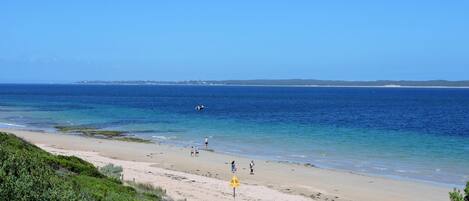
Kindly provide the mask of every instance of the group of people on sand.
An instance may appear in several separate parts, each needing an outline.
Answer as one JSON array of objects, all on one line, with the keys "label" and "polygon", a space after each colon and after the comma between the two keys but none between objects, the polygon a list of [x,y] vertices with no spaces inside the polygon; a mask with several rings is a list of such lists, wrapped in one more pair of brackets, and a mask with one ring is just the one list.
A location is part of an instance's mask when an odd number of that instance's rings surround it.
[{"label": "group of people on sand", "polygon": [[[197,146],[191,146],[190,156],[191,155],[193,157],[198,157],[199,153],[199,150]],[[255,165],[253,160],[251,160],[251,162],[249,164],[250,174],[253,175],[254,173],[254,167]],[[232,173],[236,173],[237,172],[236,163],[234,160],[231,163],[231,169]],[[208,137],[205,137],[204,142],[205,145],[205,149],[208,149]]]},{"label": "group of people on sand", "polygon": [[199,150],[197,146],[191,146],[191,152],[190,153],[192,157],[198,157],[199,153]]},{"label": "group of people on sand", "polygon": [[[231,163],[231,170],[233,174],[237,172],[236,162],[233,160]],[[251,160],[251,162],[249,164],[250,174],[253,175],[254,173],[254,167],[255,165],[253,160]]]},{"label": "group of people on sand", "polygon": [[[193,157],[197,157],[199,154],[199,148],[196,146],[191,146],[190,155]],[[208,137],[205,137],[204,141],[205,147],[205,149],[208,149]]]}]

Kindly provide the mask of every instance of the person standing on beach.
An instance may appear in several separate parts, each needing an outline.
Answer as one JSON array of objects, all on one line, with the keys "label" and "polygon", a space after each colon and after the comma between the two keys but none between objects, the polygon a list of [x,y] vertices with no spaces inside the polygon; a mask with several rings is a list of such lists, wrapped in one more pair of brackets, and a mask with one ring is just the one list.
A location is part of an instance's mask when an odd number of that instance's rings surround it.
[{"label": "person standing on beach", "polygon": [[194,146],[191,146],[191,151],[190,152],[192,158],[194,155]]},{"label": "person standing on beach", "polygon": [[250,174],[253,175],[254,173],[254,165],[255,165],[253,160],[252,159],[249,165],[250,170]]},{"label": "person standing on beach", "polygon": [[205,137],[205,149],[209,148],[208,147],[208,137]]},{"label": "person standing on beach", "polygon": [[236,171],[236,166],[235,161],[232,161],[231,164],[231,169],[232,173],[235,173]]},{"label": "person standing on beach", "polygon": [[197,145],[194,150],[194,151],[196,158],[199,154],[199,151]]}]

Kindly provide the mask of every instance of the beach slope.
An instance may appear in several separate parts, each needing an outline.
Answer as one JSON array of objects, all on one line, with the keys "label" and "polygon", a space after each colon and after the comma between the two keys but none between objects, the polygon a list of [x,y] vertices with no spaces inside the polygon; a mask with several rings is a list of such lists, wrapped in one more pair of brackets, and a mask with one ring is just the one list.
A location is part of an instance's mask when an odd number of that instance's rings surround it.
[{"label": "beach slope", "polygon": [[392,179],[375,176],[362,175],[349,172],[323,169],[297,164],[268,161],[256,160],[255,175],[250,175],[248,170],[250,159],[246,158],[205,151],[201,151],[200,157],[191,157],[188,148],[184,148],[165,145],[128,142],[91,138],[73,135],[67,135],[39,132],[5,129],[0,130],[12,133],[31,142],[52,153],[56,154],[77,156],[97,166],[101,166],[111,163],[124,167],[124,179],[154,184],[166,189],[169,196],[180,199],[195,200],[233,200],[232,191],[229,185],[231,175],[229,162],[235,160],[239,166],[237,175],[242,184],[237,191],[237,200],[332,200],[339,201],[343,200],[360,201],[441,201],[448,200],[448,193],[450,188],[427,183]]}]

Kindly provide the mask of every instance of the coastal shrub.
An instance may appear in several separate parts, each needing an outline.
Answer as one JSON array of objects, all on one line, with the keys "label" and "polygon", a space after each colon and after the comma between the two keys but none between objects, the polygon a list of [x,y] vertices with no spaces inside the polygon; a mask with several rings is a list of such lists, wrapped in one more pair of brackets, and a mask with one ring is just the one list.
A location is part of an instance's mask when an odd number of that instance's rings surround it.
[{"label": "coastal shrub", "polygon": [[120,182],[99,172],[93,165],[79,158],[72,156],[55,156],[11,134],[0,132],[0,200],[22,201],[37,200],[74,201],[116,200],[133,201],[141,200],[145,201],[156,200],[160,200],[165,195],[137,190],[133,187],[124,185]]},{"label": "coastal shrub", "polygon": [[98,178],[88,176],[84,175],[79,175],[72,178],[74,184],[78,186],[82,190],[91,193],[94,198],[98,200],[103,200],[112,194],[117,194],[121,196],[121,200],[134,200],[137,193],[136,190],[129,186],[125,186],[110,179],[105,179],[105,180]]},{"label": "coastal shrub", "polygon": [[46,157],[48,164],[52,166],[55,169],[63,168],[68,170],[71,172],[82,175],[86,175],[96,177],[102,178],[105,176],[99,172],[93,165],[77,157],[73,156],[64,156],[60,155],[56,156],[50,155]]},{"label": "coastal shrub", "polygon": [[453,191],[449,193],[450,201],[464,201],[464,196],[459,189],[453,189]]},{"label": "coastal shrub", "polygon": [[454,188],[452,192],[449,193],[450,201],[469,201],[469,181],[468,181],[464,190],[464,194],[458,189]]},{"label": "coastal shrub", "polygon": [[100,168],[99,167],[99,171],[103,174],[111,178],[115,178],[114,179],[120,180],[121,176],[122,176],[122,172],[123,170],[121,166],[115,166],[112,164],[108,164],[104,166]]},{"label": "coastal shrub", "polygon": [[469,201],[469,180],[466,184],[466,189],[464,189],[465,194],[466,192],[466,197],[464,197],[464,201]]},{"label": "coastal shrub", "polygon": [[48,167],[47,163],[38,156],[43,155],[41,152],[31,152],[32,150],[37,151],[39,148],[31,146],[27,146],[24,141],[12,139],[3,133],[0,133],[0,191],[0,198],[7,200],[86,200],[85,196],[74,190],[71,182],[66,181],[66,179],[55,174],[54,170]]},{"label": "coastal shrub", "polygon": [[153,197],[156,199],[158,199],[166,201],[170,201],[173,200],[167,197],[166,196],[166,191],[163,189],[158,187],[154,187],[153,185],[146,183],[138,183],[130,181],[127,181],[127,184],[133,187],[139,192]]}]

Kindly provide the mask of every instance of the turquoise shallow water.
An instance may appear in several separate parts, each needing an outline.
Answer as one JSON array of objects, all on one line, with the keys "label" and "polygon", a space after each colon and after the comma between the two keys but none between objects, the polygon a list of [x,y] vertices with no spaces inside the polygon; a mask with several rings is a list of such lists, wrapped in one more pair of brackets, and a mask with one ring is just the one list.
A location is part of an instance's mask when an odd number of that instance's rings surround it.
[{"label": "turquoise shallow water", "polygon": [[[210,146],[217,151],[257,158],[315,164],[320,167],[347,170],[363,173],[383,175],[392,177],[414,179],[453,185],[460,185],[469,179],[469,89],[398,89],[364,88],[292,88],[270,87],[219,87],[185,86],[111,86],[67,85],[0,85],[0,127],[30,128],[54,131],[54,125],[84,125],[107,129],[123,130],[137,136],[179,146],[202,145],[204,136],[210,136]],[[195,112],[194,105],[204,103],[208,108],[202,112]]]}]

